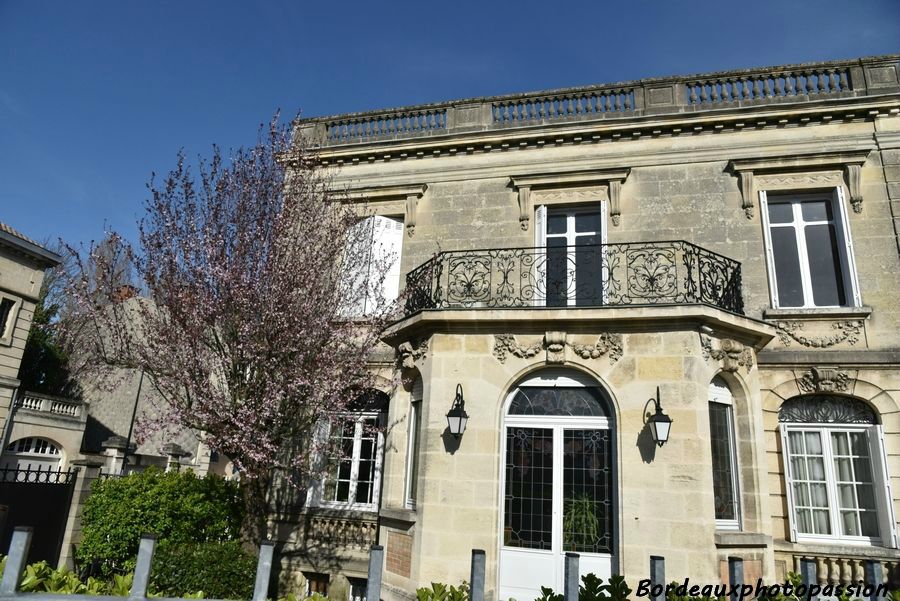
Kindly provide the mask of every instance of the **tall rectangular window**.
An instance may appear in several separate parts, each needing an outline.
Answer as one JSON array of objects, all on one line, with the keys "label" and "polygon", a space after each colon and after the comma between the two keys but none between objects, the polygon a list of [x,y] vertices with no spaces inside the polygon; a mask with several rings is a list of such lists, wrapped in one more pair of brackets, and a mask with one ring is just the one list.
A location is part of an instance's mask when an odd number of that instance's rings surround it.
[{"label": "tall rectangular window", "polygon": [[[349,250],[345,260],[352,262],[345,267],[345,286],[354,293],[353,304],[346,309],[351,317],[370,315],[378,308],[397,299],[400,286],[400,261],[402,252],[403,230],[403,221],[397,218],[375,215],[366,218],[357,223],[349,234]],[[359,293],[365,289],[364,295]]]},{"label": "tall rectangular window", "polygon": [[418,467],[420,420],[421,420],[421,400],[414,399],[410,406],[408,425],[407,468],[406,481],[406,498],[405,503],[407,508],[415,510],[417,497]]},{"label": "tall rectangular window", "polygon": [[790,427],[787,433],[787,448],[794,521],[798,534],[824,538],[876,539],[880,537],[872,455],[866,430],[819,426]]},{"label": "tall rectangular window", "polygon": [[333,456],[319,493],[319,501],[321,505],[360,510],[377,510],[381,465],[381,451],[383,444],[383,435],[379,428],[379,419],[377,414],[352,414],[346,416],[333,418],[327,427]]},{"label": "tall rectangular window", "polygon": [[766,208],[764,214],[774,305],[781,308],[804,308],[849,306],[857,304],[853,291],[852,259],[846,222],[837,196],[833,194],[771,195],[762,194]]},{"label": "tall rectangular window", "polygon": [[602,304],[602,228],[603,214],[601,206],[573,208],[569,207],[548,209],[540,206],[536,218],[536,246],[544,248],[544,255],[538,262],[544,261],[541,267],[546,306],[596,306]]},{"label": "tall rectangular window", "polygon": [[721,529],[740,529],[737,466],[731,392],[727,385],[721,378],[716,377],[710,385],[709,402],[709,414],[713,486],[716,526]]}]

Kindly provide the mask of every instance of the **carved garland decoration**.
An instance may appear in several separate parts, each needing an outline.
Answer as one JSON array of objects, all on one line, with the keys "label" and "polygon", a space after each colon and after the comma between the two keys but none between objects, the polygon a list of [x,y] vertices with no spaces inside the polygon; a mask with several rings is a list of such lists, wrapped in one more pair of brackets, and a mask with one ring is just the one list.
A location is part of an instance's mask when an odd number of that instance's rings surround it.
[{"label": "carved garland decoration", "polygon": [[752,349],[732,339],[720,339],[718,349],[713,346],[712,338],[700,333],[701,348],[704,359],[712,359],[717,361],[721,361],[724,370],[733,373],[743,366],[748,374],[754,365]]},{"label": "carved garland decoration", "polygon": [[872,408],[867,404],[854,398],[828,395],[806,395],[792,398],[784,402],[779,412],[779,422],[810,423],[844,423],[877,424],[877,418]]},{"label": "carved garland decoration", "polygon": [[566,348],[570,347],[576,355],[584,359],[597,359],[606,354],[611,365],[622,357],[622,340],[621,335],[612,333],[604,333],[600,335],[595,343],[591,345],[581,345],[572,343],[565,332],[547,331],[542,339],[529,345],[523,345],[518,342],[513,334],[500,334],[494,336],[493,354],[500,363],[505,363],[507,357],[511,355],[519,358],[528,359],[535,357],[542,351],[546,351],[546,362],[550,364],[562,364],[566,362]]},{"label": "carved garland decoration", "polygon": [[800,333],[803,328],[803,323],[798,321],[779,321],[775,323],[780,341],[786,346],[790,346],[793,340],[804,346],[815,348],[827,348],[845,342],[850,345],[858,343],[863,324],[862,320],[840,320],[832,323],[832,327],[837,332],[830,336],[810,337],[804,336]]}]

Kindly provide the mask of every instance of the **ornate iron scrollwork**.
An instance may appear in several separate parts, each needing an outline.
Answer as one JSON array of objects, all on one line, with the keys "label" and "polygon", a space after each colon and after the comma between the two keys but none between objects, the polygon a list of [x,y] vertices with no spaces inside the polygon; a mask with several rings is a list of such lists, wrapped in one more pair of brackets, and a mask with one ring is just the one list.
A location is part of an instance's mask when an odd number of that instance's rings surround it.
[{"label": "ornate iron scrollwork", "polygon": [[743,315],[740,263],[684,241],[597,245],[494,249],[442,252],[407,275],[406,315],[428,308],[581,307],[668,305],[675,304],[705,304]]},{"label": "ornate iron scrollwork", "polygon": [[839,423],[874,424],[878,423],[877,417],[873,409],[863,401],[849,397],[833,395],[804,395],[789,399],[783,403],[779,413],[779,422],[810,423]]}]

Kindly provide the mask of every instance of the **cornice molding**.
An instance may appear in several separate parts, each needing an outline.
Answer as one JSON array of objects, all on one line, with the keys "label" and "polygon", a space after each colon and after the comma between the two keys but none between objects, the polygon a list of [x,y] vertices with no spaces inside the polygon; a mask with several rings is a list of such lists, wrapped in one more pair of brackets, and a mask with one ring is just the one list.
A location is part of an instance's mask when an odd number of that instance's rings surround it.
[{"label": "cornice molding", "polygon": [[427,190],[427,184],[393,185],[380,186],[352,189],[347,192],[347,197],[352,201],[388,201],[401,199],[405,201],[405,222],[407,233],[410,237],[414,236],[418,202]]},{"label": "cornice molding", "polygon": [[[854,212],[858,213],[862,212],[862,198],[860,186],[860,171],[871,150],[867,149],[858,151],[819,152],[802,155],[793,154],[788,155],[765,156],[730,160],[727,168],[738,176],[742,198],[742,207],[748,219],[753,217],[755,193],[762,187],[755,176],[763,174],[773,175],[802,174],[812,178],[812,173],[827,170],[842,170]],[[815,185],[810,180],[806,185]]]},{"label": "cornice molding", "polygon": [[604,185],[610,202],[610,215],[614,225],[618,225],[620,216],[620,198],[621,186],[627,178],[630,172],[630,167],[610,170],[591,169],[570,171],[557,171],[537,174],[515,175],[509,177],[509,185],[516,190],[518,195],[519,219],[521,229],[527,231],[533,210],[532,189],[552,190],[574,186],[593,186]]}]

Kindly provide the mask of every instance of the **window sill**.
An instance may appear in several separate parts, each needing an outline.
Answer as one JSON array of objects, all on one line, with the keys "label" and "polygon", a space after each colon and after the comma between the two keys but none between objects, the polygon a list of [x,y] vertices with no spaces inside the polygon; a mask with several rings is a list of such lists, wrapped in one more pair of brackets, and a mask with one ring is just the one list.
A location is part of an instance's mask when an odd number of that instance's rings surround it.
[{"label": "window sill", "polygon": [[406,524],[414,524],[417,520],[417,514],[415,510],[405,508],[389,507],[382,507],[379,513],[379,516],[388,520],[405,523]]},{"label": "window sill", "polygon": [[714,538],[716,548],[764,548],[772,546],[772,537],[768,535],[758,533],[737,531],[716,530]]},{"label": "window sill", "polygon": [[815,308],[768,308],[763,310],[763,319],[802,319],[835,318],[867,319],[873,311],[871,307],[865,306],[860,307],[837,307]]}]

